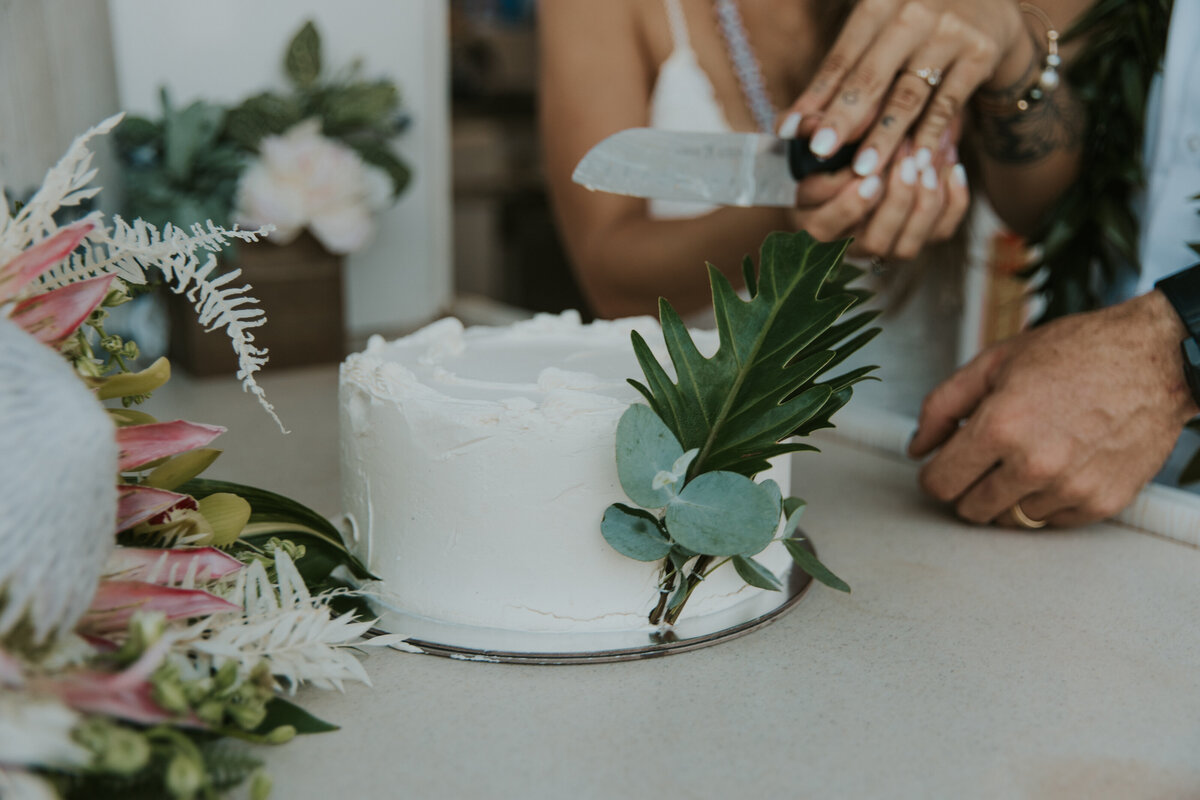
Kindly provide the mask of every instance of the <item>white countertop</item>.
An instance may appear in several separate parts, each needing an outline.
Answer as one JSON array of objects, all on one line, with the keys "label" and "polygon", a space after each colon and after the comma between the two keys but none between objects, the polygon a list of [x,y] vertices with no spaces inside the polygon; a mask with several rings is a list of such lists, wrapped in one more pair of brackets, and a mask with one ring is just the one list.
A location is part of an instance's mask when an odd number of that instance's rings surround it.
[{"label": "white countertop", "polygon": [[[815,585],[794,609],[768,628],[716,647],[647,661],[567,667],[497,665],[391,652],[373,655],[364,662],[375,687],[349,686],[345,694],[304,690],[301,705],[343,729],[264,750],[279,798],[506,797],[537,798],[879,797],[1167,798],[1200,796],[1200,626],[1194,610],[1200,597],[1200,550],[1119,525],[1103,523],[1073,532],[1025,533],[966,526],[917,493],[914,464],[826,436],[821,453],[796,456],[793,492],[810,501],[803,524],[824,560],[855,589],[849,596]],[[148,410],[231,426],[224,455],[208,476],[243,480],[290,494],[326,513],[337,512],[335,369],[318,369],[269,375],[263,382],[293,435],[283,438],[230,381],[172,381]]]}]

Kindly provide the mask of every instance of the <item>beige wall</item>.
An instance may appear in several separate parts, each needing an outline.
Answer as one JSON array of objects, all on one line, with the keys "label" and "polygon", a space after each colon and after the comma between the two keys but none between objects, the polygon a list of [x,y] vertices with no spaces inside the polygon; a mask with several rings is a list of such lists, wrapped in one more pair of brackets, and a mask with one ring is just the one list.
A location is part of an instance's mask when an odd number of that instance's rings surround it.
[{"label": "beige wall", "polygon": [[[118,110],[116,95],[108,13],[105,0],[0,0],[0,182],[18,197],[41,183],[45,170],[57,161],[77,134]],[[97,182],[115,189],[117,181],[103,147],[97,157],[101,172]],[[108,192],[101,196],[114,204],[114,193]]]}]

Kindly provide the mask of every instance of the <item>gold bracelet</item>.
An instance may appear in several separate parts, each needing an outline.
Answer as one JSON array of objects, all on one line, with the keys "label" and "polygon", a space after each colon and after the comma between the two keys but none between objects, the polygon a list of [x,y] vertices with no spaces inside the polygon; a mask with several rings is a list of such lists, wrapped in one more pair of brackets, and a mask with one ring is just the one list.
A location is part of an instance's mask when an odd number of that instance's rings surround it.
[{"label": "gold bracelet", "polygon": [[1047,49],[1042,65],[1042,70],[1037,81],[1015,104],[1020,111],[1027,111],[1032,104],[1041,101],[1047,93],[1054,90],[1060,84],[1060,77],[1057,70],[1062,63],[1058,51],[1058,42],[1060,35],[1050,19],[1039,7],[1023,2],[1018,5],[1021,11],[1037,18],[1045,28],[1047,41]]}]

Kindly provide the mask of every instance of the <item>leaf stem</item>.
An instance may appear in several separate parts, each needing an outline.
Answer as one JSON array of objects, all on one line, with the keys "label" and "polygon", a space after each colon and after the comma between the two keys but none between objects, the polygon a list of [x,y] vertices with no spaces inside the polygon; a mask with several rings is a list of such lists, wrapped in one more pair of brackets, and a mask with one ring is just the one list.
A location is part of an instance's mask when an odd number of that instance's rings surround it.
[{"label": "leaf stem", "polygon": [[688,575],[684,599],[673,609],[667,612],[666,619],[667,624],[675,624],[692,593],[703,580],[706,574],[705,570],[714,558],[712,556],[702,555],[696,561],[690,574]]}]

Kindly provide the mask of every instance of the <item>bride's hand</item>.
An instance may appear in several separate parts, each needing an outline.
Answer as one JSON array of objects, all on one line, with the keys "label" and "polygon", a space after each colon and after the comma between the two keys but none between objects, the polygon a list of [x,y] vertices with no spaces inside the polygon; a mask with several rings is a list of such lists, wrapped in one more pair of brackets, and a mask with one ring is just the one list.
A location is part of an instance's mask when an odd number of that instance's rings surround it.
[{"label": "bride's hand", "polygon": [[865,178],[884,167],[907,135],[914,140],[919,167],[929,165],[943,135],[977,88],[998,77],[1009,79],[1037,60],[1031,39],[1024,26],[1015,0],[862,0],[854,8],[836,42],[819,67],[811,85],[780,118],[780,134],[794,136],[798,130],[812,134],[811,150],[823,158],[835,153],[844,143],[861,139],[853,170]]},{"label": "bride's hand", "polygon": [[950,238],[961,221],[969,205],[969,193],[964,172],[952,144],[941,149],[931,164],[923,168],[918,167],[909,142],[904,142],[893,163],[883,174],[864,178],[853,175],[848,168],[834,175],[816,175],[800,183],[797,197],[798,205],[792,212],[792,223],[796,229],[804,229],[821,241],[830,241],[852,234],[855,239],[850,249],[851,255],[903,260],[913,259],[926,244]]}]

